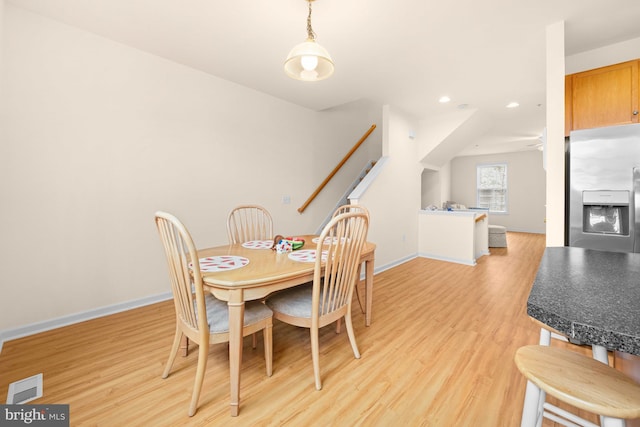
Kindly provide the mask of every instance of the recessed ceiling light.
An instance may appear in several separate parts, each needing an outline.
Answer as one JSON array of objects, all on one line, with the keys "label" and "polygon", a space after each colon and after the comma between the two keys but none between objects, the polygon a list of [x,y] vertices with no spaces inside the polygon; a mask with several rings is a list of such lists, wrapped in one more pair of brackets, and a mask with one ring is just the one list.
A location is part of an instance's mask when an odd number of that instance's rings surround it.
[{"label": "recessed ceiling light", "polygon": [[519,106],[519,103],[515,102],[511,102],[505,106],[507,107],[505,108],[515,108]]},{"label": "recessed ceiling light", "polygon": [[450,97],[446,96],[443,96],[439,98],[439,102],[442,103],[447,103],[451,101]]}]

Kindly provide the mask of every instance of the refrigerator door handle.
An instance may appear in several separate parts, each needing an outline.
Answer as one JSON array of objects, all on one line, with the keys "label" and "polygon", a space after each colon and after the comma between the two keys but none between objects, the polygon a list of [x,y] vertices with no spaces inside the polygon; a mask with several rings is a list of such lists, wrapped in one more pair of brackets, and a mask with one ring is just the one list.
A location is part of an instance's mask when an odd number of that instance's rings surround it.
[{"label": "refrigerator door handle", "polygon": [[633,208],[632,212],[633,217],[630,222],[633,228],[631,231],[634,240],[633,243],[634,252],[636,253],[640,252],[640,225],[638,222],[640,219],[640,168],[633,167],[633,193],[632,198]]}]

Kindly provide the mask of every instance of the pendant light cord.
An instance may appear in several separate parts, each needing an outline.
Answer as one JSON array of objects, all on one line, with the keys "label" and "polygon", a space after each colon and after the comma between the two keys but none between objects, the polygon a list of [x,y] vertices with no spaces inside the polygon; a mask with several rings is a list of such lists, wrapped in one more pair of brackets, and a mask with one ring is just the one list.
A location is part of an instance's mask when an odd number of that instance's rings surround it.
[{"label": "pendant light cord", "polygon": [[307,21],[307,26],[308,40],[316,42],[315,41],[315,34],[312,28],[311,21],[312,8],[311,3],[314,0],[308,0],[308,5],[309,11]]}]

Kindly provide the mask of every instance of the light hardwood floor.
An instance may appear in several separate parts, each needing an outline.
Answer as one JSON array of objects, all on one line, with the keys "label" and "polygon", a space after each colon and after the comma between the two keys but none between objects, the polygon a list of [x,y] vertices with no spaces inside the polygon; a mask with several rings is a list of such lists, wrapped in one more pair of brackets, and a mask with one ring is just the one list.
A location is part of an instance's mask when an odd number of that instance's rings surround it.
[{"label": "light hardwood floor", "polygon": [[515,426],[519,425],[525,384],[512,359],[517,347],[538,342],[538,330],[526,314],[526,300],[546,243],[543,234],[508,233],[509,248],[491,248],[491,255],[482,257],[475,267],[419,258],[375,276],[372,326],[366,328],[360,308],[354,303],[354,327],[362,359],[355,360],[345,332],[337,335],[332,325],[320,331],[322,391],[315,391],[308,330],[274,322],[274,376],[265,376],[261,333],[256,350],[251,347],[251,337],[246,337],[242,370],[240,415],[236,419],[229,416],[228,354],[226,344],[212,346],[197,414],[191,418],[186,416],[195,372],[197,352],[192,350],[186,358],[179,357],[170,376],[163,381],[161,374],[169,352],[174,330],[174,309],[169,301],[7,342],[0,355],[0,397],[11,382],[42,372],[44,377],[44,397],[31,403],[70,403],[71,426],[177,426],[182,425],[205,426]]}]

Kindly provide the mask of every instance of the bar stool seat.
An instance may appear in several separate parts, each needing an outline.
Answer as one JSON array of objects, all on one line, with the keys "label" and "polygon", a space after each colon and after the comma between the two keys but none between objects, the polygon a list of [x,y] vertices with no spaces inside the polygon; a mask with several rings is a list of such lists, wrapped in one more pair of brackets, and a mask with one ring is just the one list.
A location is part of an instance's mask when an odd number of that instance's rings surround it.
[{"label": "bar stool seat", "polygon": [[[624,419],[640,418],[640,384],[610,366],[576,352],[560,348],[536,345],[529,345],[518,349],[515,356],[515,363],[522,374],[542,392],[542,401],[546,393],[565,403],[601,416],[603,426],[625,426]],[[539,425],[542,407],[538,402],[534,403],[539,408],[527,408],[526,401],[521,426],[532,426]],[[582,419],[586,425],[594,425]],[[530,383],[527,387],[529,392]]]}]

